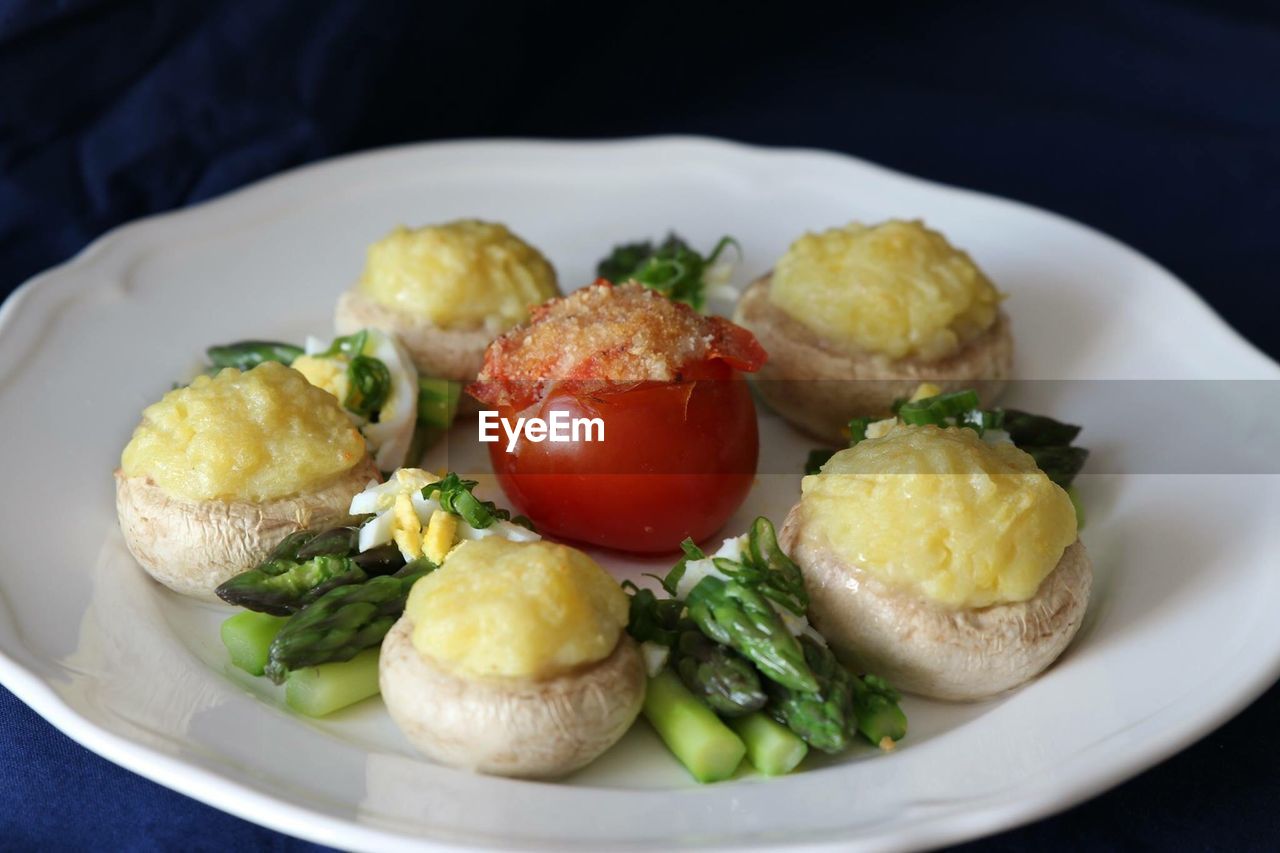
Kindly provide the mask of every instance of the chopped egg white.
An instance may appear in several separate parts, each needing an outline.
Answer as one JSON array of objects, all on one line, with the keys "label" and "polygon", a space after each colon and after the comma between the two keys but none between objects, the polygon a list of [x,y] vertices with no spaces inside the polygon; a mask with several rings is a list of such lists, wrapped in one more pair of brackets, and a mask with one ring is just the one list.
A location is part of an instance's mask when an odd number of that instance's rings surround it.
[{"label": "chopped egg white", "polygon": [[985,442],[990,445],[1003,444],[1011,444],[1013,443],[1009,433],[1001,429],[987,429],[982,436]]},{"label": "chopped egg white", "polygon": [[460,517],[446,512],[435,499],[422,497],[422,489],[442,478],[422,469],[404,468],[398,470],[384,483],[371,482],[364,491],[353,497],[348,512],[353,515],[375,515],[359,530],[358,547],[361,552],[393,542],[397,545],[407,561],[425,556],[440,564],[451,548],[462,541],[497,536],[516,542],[530,542],[542,538],[537,533],[510,521],[496,520],[488,527],[477,530]]},{"label": "chopped egg white", "polygon": [[898,422],[897,417],[891,417],[870,423],[867,427],[865,437],[869,439],[880,438],[889,433]]},{"label": "chopped egg white", "polygon": [[670,649],[662,644],[650,641],[640,643],[640,649],[647,673],[651,677],[655,677],[665,666],[670,655]]},{"label": "chopped egg white", "polygon": [[726,580],[730,578],[719,570],[714,563],[715,558],[722,558],[737,562],[741,561],[744,548],[748,538],[746,534],[742,536],[726,539],[716,553],[703,559],[686,561],[684,573],[677,584],[677,597],[684,600],[703,578],[710,576]]}]

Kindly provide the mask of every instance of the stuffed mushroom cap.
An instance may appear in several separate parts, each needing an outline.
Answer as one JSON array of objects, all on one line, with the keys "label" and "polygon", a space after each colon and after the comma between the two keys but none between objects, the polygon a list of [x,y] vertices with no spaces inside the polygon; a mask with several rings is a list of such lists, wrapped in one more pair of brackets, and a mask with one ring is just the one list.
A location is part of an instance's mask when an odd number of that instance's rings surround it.
[{"label": "stuffed mushroom cap", "polygon": [[867,439],[832,458],[819,474],[805,478],[802,499],[788,514],[779,541],[801,568],[811,600],[810,618],[840,658],[857,670],[878,674],[903,690],[934,698],[972,700],[995,695],[1033,678],[1059,656],[1079,629],[1088,603],[1092,574],[1087,552],[1078,539],[1074,512],[1067,494],[1037,469],[1031,457],[1009,444],[986,445],[972,430],[898,425],[880,438]]},{"label": "stuffed mushroom cap", "polygon": [[442,567],[415,585],[404,614],[385,638],[380,658],[380,688],[391,716],[413,745],[426,756],[444,764],[497,775],[554,778],[589,764],[624,734],[640,712],[645,690],[645,669],[637,647],[626,634],[627,600],[617,583],[583,552],[549,542],[515,543],[496,538],[465,542],[449,554]]},{"label": "stuffed mushroom cap", "polygon": [[838,441],[849,418],[887,415],[894,400],[907,395],[919,381],[935,382],[945,391],[973,387],[987,402],[996,398],[1011,372],[1013,347],[1008,317],[999,308],[1001,296],[971,258],[921,222],[890,221],[873,227],[854,224],[800,237],[770,272],[745,290],[735,312],[735,321],[753,332],[771,357],[756,379],[761,394],[777,412],[803,429],[822,438]]},{"label": "stuffed mushroom cap", "polygon": [[349,500],[379,475],[356,428],[336,400],[290,368],[271,361],[245,372],[230,368],[170,392],[146,410],[123,454],[116,474],[117,512],[126,543],[140,564],[158,580],[178,592],[214,600],[213,590],[231,576],[254,567],[282,538],[297,530],[346,517]]},{"label": "stuffed mushroom cap", "polygon": [[496,336],[528,318],[529,308],[559,294],[555,271],[544,255],[500,224],[469,219],[412,229],[399,227],[369,248],[365,269],[356,285],[339,299],[335,315],[335,330],[342,335],[367,326],[394,333],[407,348],[422,376],[472,382],[481,368],[485,348]]}]

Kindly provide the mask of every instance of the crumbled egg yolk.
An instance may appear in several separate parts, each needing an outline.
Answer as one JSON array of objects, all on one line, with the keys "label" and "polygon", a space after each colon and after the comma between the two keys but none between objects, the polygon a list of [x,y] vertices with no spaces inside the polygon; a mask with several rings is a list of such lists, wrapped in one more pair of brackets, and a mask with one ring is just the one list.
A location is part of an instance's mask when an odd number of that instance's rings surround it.
[{"label": "crumbled egg yolk", "polygon": [[914,402],[940,395],[943,391],[940,387],[932,383],[925,382],[920,383],[907,402]]},{"label": "crumbled egg yolk", "polygon": [[818,473],[802,480],[801,536],[813,548],[828,548],[884,583],[949,608],[978,608],[1030,599],[1077,536],[1076,516],[1068,495],[1038,468],[1031,456],[1007,443],[988,444],[971,429],[896,424],[883,436],[867,439],[833,456]]},{"label": "crumbled egg yolk", "polygon": [[328,392],[341,401],[346,400],[350,387],[350,382],[345,363],[329,358],[321,358],[314,356],[304,355],[296,358],[291,366],[304,375],[311,384]]},{"label": "crumbled egg yolk", "polygon": [[405,610],[413,625],[412,641],[418,652],[465,676],[545,679],[606,658],[614,650],[628,621],[628,598],[615,580],[587,554],[567,546],[546,542],[515,543],[496,537],[459,545],[442,567],[414,584]]},{"label": "crumbled egg yolk", "polygon": [[353,499],[348,511],[353,515],[374,515],[360,528],[358,548],[362,552],[391,542],[395,543],[407,561],[425,557],[440,566],[461,541],[495,537],[518,542],[536,541],[540,538],[537,533],[506,520],[496,520],[484,529],[473,528],[459,517],[443,509],[436,500],[422,495],[422,489],[442,478],[422,469],[405,468],[397,470],[384,484],[372,483]]},{"label": "crumbled egg yolk", "polygon": [[769,292],[771,301],[780,309],[833,344],[860,353],[878,353],[893,359],[912,357],[932,360],[944,358],[991,327],[997,318],[1000,294],[967,254],[951,245],[943,235],[917,222],[893,220],[872,227],[857,223],[799,237],[774,267]]},{"label": "crumbled egg yolk", "polygon": [[459,523],[458,517],[442,509],[434,510],[422,537],[422,546],[424,554],[427,558],[438,564],[442,563],[457,541],[457,534]]}]

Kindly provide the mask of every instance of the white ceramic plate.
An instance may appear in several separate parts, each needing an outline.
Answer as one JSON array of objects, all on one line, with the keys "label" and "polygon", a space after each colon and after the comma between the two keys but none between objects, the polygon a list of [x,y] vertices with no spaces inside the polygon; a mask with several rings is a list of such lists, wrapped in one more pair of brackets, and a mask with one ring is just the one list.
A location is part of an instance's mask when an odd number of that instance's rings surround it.
[{"label": "white ceramic plate", "polygon": [[[768,268],[800,230],[858,219],[921,215],[967,249],[1010,296],[1021,376],[1040,379],[1276,379],[1280,374],[1164,270],[1111,239],[1057,216],[994,198],[934,185],[833,154],[767,150],[678,138],[613,143],[480,142],[424,145],[359,155],[293,172],[183,212],[157,217],[116,230],[66,264],[25,285],[0,311],[0,679],[39,713],[92,750],[161,783],[249,819],[296,835],[349,848],[486,845],[519,849],[741,847],[761,844],[912,848],[983,834],[1063,808],[1139,772],[1224,721],[1280,674],[1280,480],[1274,474],[1163,474],[1158,463],[1138,472],[1081,478],[1092,521],[1085,537],[1097,567],[1096,598],[1079,637],[1063,659],[1039,681],[997,701],[966,706],[907,700],[912,733],[895,754],[860,751],[766,783],[751,777],[704,788],[693,786],[643,723],[595,766],[558,785],[484,778],[431,765],[413,755],[376,699],[319,723],[292,716],[264,682],[230,670],[215,625],[229,611],[180,599],[145,578],[124,550],[114,517],[111,472],[143,406],[188,374],[206,344],[254,336],[299,339],[328,329],[332,302],[362,267],[364,247],[397,223],[426,223],[470,214],[506,221],[556,262],[566,287],[591,280],[594,261],[615,242],[672,228],[709,247],[723,232],[744,246],[738,284]],[[1134,413],[1095,404],[1083,385],[1040,404],[1085,425],[1102,471],[1126,472],[1125,455],[1163,438]],[[762,415],[767,470],[797,472],[810,442]],[[797,494],[798,477],[766,475],[731,527],[761,512],[778,519]],[[1230,438],[1231,427],[1192,417],[1194,439]],[[639,565],[611,560],[625,574]]]}]

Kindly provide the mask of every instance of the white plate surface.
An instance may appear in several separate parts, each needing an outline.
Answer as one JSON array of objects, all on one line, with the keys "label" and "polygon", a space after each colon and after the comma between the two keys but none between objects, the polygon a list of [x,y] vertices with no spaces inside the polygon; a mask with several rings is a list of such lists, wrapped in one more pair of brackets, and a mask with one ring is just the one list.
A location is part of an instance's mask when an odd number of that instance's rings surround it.
[{"label": "white plate surface", "polygon": [[[893,755],[866,749],[772,782],[749,778],[702,788],[693,786],[643,723],[587,771],[557,785],[486,778],[437,767],[415,757],[375,699],[319,723],[293,716],[266,684],[230,669],[215,628],[230,610],[183,600],[152,584],[130,559],[116,527],[110,473],[142,407],[192,370],[205,344],[248,337],[296,338],[328,330],[332,301],[359,273],[365,247],[394,225],[476,216],[504,221],[552,257],[567,288],[588,282],[596,259],[615,242],[674,228],[703,246],[730,232],[745,246],[738,284],[766,269],[799,231],[851,220],[923,216],[975,257],[1010,298],[1021,377],[1041,379],[1276,379],[1280,370],[1240,339],[1169,273],[1113,240],[1065,219],[1015,203],[919,181],[828,152],[762,150],[707,140],[666,138],[612,143],[474,142],[423,145],[353,156],[296,171],[195,208],[125,226],[22,288],[0,312],[0,634],[0,681],[64,732],[115,762],[217,807],[304,838],[352,848],[487,846],[528,849],[792,846],[898,848],[937,844],[987,833],[1068,806],[1148,767],[1237,712],[1280,674],[1279,554],[1280,478],[1272,474],[1095,474],[1080,481],[1091,519],[1085,538],[1097,566],[1096,596],[1081,634],[1062,660],[1037,682],[996,701],[968,706],[907,700],[912,734]],[[1086,443],[1112,462],[1161,439],[1158,431],[1077,391],[1040,402],[1051,412],[1087,424]],[[731,524],[734,531],[759,512],[779,519],[797,494],[798,477],[769,474]],[[763,414],[768,471],[797,471],[810,442]],[[609,558],[611,569],[634,576],[642,564]]]}]

